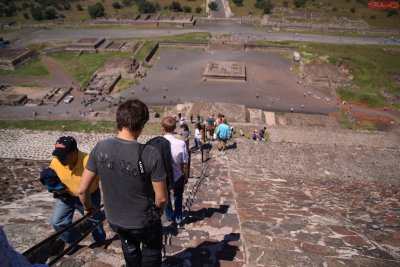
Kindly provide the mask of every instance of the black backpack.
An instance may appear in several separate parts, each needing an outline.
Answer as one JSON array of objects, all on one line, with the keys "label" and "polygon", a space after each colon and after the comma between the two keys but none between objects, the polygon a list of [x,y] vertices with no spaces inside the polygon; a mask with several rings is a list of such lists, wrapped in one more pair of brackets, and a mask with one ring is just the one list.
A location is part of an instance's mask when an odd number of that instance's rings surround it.
[{"label": "black backpack", "polygon": [[174,187],[173,171],[172,162],[173,162],[172,157],[170,143],[167,139],[161,136],[157,136],[147,141],[146,145],[150,145],[156,148],[157,150],[160,154],[163,160],[164,168],[167,174],[167,183],[168,189],[172,190]]}]

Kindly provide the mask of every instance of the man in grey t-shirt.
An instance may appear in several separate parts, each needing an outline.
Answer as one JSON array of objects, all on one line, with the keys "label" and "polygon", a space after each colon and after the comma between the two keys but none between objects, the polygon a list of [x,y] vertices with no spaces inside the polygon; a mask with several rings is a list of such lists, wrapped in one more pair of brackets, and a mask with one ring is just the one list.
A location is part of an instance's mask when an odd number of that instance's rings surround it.
[{"label": "man in grey t-shirt", "polygon": [[[123,252],[127,266],[161,266],[162,233],[161,216],[167,203],[167,189],[165,181],[166,175],[160,155],[154,147],[140,144],[137,140],[149,118],[147,106],[139,100],[133,98],[120,105],[117,111],[117,126],[119,131],[117,136],[98,142],[91,152],[78,189],[79,196],[85,210],[85,214],[90,214],[92,210],[89,188],[91,183],[98,173],[102,185],[103,197],[106,216],[112,229],[120,235]],[[149,222],[149,210],[157,214],[156,219]]]}]

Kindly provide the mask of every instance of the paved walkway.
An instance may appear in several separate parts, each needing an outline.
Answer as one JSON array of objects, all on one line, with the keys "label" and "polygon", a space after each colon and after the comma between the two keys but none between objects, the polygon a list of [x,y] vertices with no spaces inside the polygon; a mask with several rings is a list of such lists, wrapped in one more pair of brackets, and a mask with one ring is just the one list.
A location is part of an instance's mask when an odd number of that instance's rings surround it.
[{"label": "paved walkway", "polygon": [[[187,202],[187,223],[180,229],[164,227],[166,248],[163,266],[400,266],[400,196],[398,175],[400,167],[399,135],[386,133],[338,131],[324,134],[324,129],[275,127],[270,129],[272,142],[253,142],[241,139],[231,144],[228,151],[220,152],[213,147],[210,160],[205,164],[201,162],[201,154],[194,154],[192,162],[192,176],[185,192]],[[40,165],[47,164],[54,140],[60,133],[13,130],[1,130],[0,135],[0,180],[2,192],[23,192],[12,198],[0,200],[0,221],[13,245],[21,252],[50,234],[49,218],[54,201],[48,193],[43,191],[36,179]],[[63,259],[61,266],[119,266],[123,264],[121,249],[118,241],[114,239],[106,250],[84,247],[72,256]],[[74,133],[82,150],[89,151],[97,141],[110,135]],[[106,226],[108,238],[115,238],[111,230]],[[88,245],[93,241],[89,238],[82,243]],[[15,185],[14,181],[21,181]]]}]

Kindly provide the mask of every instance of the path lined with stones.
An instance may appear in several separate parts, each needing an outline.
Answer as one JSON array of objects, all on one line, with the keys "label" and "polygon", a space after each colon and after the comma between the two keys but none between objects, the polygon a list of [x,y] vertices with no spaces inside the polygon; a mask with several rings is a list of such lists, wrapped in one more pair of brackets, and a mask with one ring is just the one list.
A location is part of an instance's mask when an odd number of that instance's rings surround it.
[{"label": "path lined with stones", "polygon": [[227,164],[234,191],[241,226],[242,242],[244,242],[249,266],[400,266],[400,184],[399,177],[400,169],[399,162],[400,152],[399,148],[352,147],[345,146],[286,143],[268,143],[239,141],[235,151],[229,150],[215,159],[222,164]]},{"label": "path lined with stones", "polygon": [[[247,140],[237,140],[236,148],[223,152],[217,152],[214,142],[205,176],[199,183],[204,167],[199,153],[193,156],[192,175],[187,186],[186,199],[195,185],[199,185],[187,216],[187,221],[183,228],[177,229],[165,227],[167,243],[163,265],[170,266],[400,266],[400,199],[399,184],[400,162],[399,135],[371,132],[351,132],[326,129],[274,127],[270,129],[272,142],[254,142]],[[54,201],[49,194],[35,185],[40,165],[48,163],[55,140],[61,133],[14,130],[0,130],[1,182],[10,179],[10,175],[32,185],[28,188],[21,183],[15,190],[22,191],[17,197],[0,200],[0,221],[12,243],[20,253],[50,234],[51,227],[48,223]],[[85,248],[63,259],[60,266],[122,266],[123,262],[119,241],[114,240],[106,250]],[[97,141],[111,135],[71,133],[77,138],[79,147],[88,152]],[[106,226],[108,237],[114,238],[112,231]],[[93,241],[89,238],[82,243],[88,245]],[[143,137],[142,142],[150,137]]]}]

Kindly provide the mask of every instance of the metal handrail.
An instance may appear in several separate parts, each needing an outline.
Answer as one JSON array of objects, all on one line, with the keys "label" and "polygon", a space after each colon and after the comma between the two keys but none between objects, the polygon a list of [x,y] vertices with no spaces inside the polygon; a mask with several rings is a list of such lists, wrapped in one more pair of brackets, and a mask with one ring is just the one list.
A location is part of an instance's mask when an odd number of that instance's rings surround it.
[{"label": "metal handrail", "polygon": [[[35,251],[40,248],[47,243],[54,240],[60,236],[60,235],[69,230],[73,227],[88,219],[94,214],[102,210],[102,209],[104,205],[102,203],[99,208],[94,211],[94,213],[86,215],[72,223],[63,229],[53,234],[47,238],[30,248],[21,254],[28,259],[32,253]],[[81,239],[80,239],[76,242],[63,253],[59,254],[62,256],[57,259],[58,260],[59,259],[67,253],[69,252],[84,238],[92,231],[101,223],[105,220],[104,216],[99,222],[95,224],[96,226],[89,229],[90,231],[87,233],[83,234]]]},{"label": "metal handrail", "polygon": [[[97,222],[90,228],[84,233],[83,233],[81,237],[76,241],[68,248],[58,255],[47,264],[50,266],[51,266],[54,264],[65,255],[75,249],[76,246],[85,238],[95,229],[99,226],[98,225],[102,223],[105,219],[105,217],[102,218],[102,219]],[[100,210],[99,208],[98,212]],[[86,218],[88,218],[87,216]]]}]

